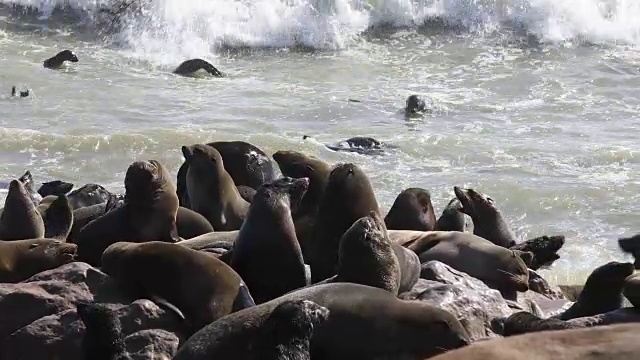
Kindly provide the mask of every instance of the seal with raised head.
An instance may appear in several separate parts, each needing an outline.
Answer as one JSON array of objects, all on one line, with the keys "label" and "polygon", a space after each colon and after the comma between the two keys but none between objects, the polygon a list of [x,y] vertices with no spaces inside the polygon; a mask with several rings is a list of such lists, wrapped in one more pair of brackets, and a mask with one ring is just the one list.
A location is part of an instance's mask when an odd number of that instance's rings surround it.
[{"label": "seal with raised head", "polygon": [[[385,153],[385,149],[396,149],[396,146],[381,142],[374,138],[358,136],[357,137],[353,137],[333,145],[329,144],[324,144],[327,149],[339,152],[352,152],[364,155],[382,155]],[[311,136],[303,135],[303,140],[312,138]]]},{"label": "seal with raised head", "polygon": [[257,303],[265,302],[306,285],[305,269],[303,256],[296,235],[291,212],[295,210],[305,193],[309,183],[308,178],[296,179],[285,177],[263,185],[258,190],[251,205],[248,215],[235,241],[231,256],[230,265],[245,281]]},{"label": "seal with raised head", "polygon": [[218,151],[213,147],[202,144],[198,144],[190,146],[182,146],[182,152],[189,166],[186,178],[187,190],[191,204],[190,208],[204,216],[212,225],[215,231],[228,231],[240,229],[247,215],[250,204],[241,197],[233,180],[224,167],[223,159]]},{"label": "seal with raised head", "polygon": [[190,59],[183,62],[172,72],[178,75],[189,76],[200,70],[203,70],[215,77],[222,77],[225,75],[207,61],[200,58]]},{"label": "seal with raised head", "polygon": [[0,240],[17,240],[41,238],[44,236],[45,232],[44,222],[41,216],[22,183],[18,180],[11,180],[8,192],[0,219]]},{"label": "seal with raised head", "polygon": [[456,231],[463,232],[466,230],[466,226],[465,215],[462,211],[462,205],[457,198],[453,198],[447,205],[440,216],[437,221],[435,230],[442,231]]},{"label": "seal with raised head", "polygon": [[128,167],[125,177],[125,196],[124,205],[111,211],[91,222],[81,229],[75,240],[78,245],[78,259],[98,267],[103,251],[110,245],[119,241],[134,241],[138,242],[155,241],[176,242],[181,240],[178,235],[176,223],[176,217],[178,209],[178,199],[168,171],[162,164],[155,160],[137,161]]},{"label": "seal with raised head", "polygon": [[379,207],[371,184],[365,173],[357,166],[350,163],[336,165],[329,175],[329,179],[318,213],[311,241],[308,247],[308,252],[303,255],[311,267],[312,279],[313,283],[329,278],[337,273],[338,256],[340,240],[347,229],[356,221],[361,218],[369,215],[372,211],[380,213]]},{"label": "seal with raised head", "polygon": [[184,315],[187,322],[196,331],[223,316],[255,304],[243,280],[234,270],[211,254],[190,249],[186,247],[171,243],[151,241],[144,243],[118,242],[108,247],[103,253],[101,270],[118,281],[128,291],[137,296],[154,296],[165,300],[177,307]]},{"label": "seal with raised head", "polygon": [[42,199],[39,193],[35,189],[35,182],[32,173],[28,170],[17,180],[21,182],[30,198],[36,206],[41,201]]},{"label": "seal with raised head", "polygon": [[386,229],[394,230],[434,231],[436,226],[436,219],[431,199],[431,195],[427,190],[419,188],[409,188],[402,191],[397,197],[385,218]]},{"label": "seal with raised head", "polygon": [[53,201],[41,204],[37,206],[37,210],[41,215],[44,221],[45,231],[44,237],[62,240],[66,240],[71,231],[74,220],[73,217],[73,210],[65,195],[54,196]]},{"label": "seal with raised head", "polygon": [[592,272],[587,279],[583,289],[580,293],[578,300],[570,308],[553,317],[562,320],[568,320],[576,318],[591,316],[608,312],[621,308],[623,304],[623,295],[622,293],[626,278],[635,272],[633,264],[613,261],[599,267]]},{"label": "seal with raised head", "polygon": [[312,358],[337,359],[368,359],[380,357],[397,358],[404,356],[422,359],[469,344],[469,336],[458,320],[450,313],[422,302],[400,300],[385,290],[358,284],[344,283],[332,283],[303,288],[273,300],[224,317],[210,324],[192,336],[180,347],[173,360],[225,359],[242,360],[254,359],[248,345],[261,336],[261,328],[276,307],[289,300],[310,300],[329,310],[329,318],[315,329],[312,338]]},{"label": "seal with raised head", "polygon": [[390,241],[383,221],[377,212],[373,211],[367,216],[359,219],[345,232],[340,241],[337,274],[323,282],[329,283],[342,282],[355,283],[380,288],[398,296],[401,279],[401,268]]},{"label": "seal with raised head", "polygon": [[75,63],[79,61],[76,55],[72,51],[65,49],[54,56],[44,61],[43,64],[45,68],[53,69],[57,69],[61,68],[63,64],[67,61]]},{"label": "seal with raised head", "polygon": [[395,230],[388,230],[389,236],[392,241],[404,246],[417,253],[422,263],[434,260],[439,261],[480,280],[490,287],[500,291],[506,299],[515,300],[518,291],[523,293],[529,289],[529,273],[526,263],[532,259],[533,255],[527,252],[518,252],[498,246],[485,239],[469,233],[436,231],[430,232],[422,232]]},{"label": "seal with raised head", "polygon": [[329,313],[328,309],[308,300],[288,300],[277,306],[265,321],[260,330],[261,335],[257,336],[253,346],[255,359],[272,360],[294,359],[299,360],[311,360],[311,350],[310,341],[315,329],[320,326],[328,319]]},{"label": "seal with raised head", "polygon": [[0,283],[15,283],[23,281],[38,273],[55,268],[73,261],[77,249],[77,245],[67,243],[54,239],[41,239],[32,239],[8,241],[0,241]]},{"label": "seal with raised head", "polygon": [[478,192],[473,189],[463,189],[454,185],[454,192],[456,196],[460,201],[462,205],[462,211],[466,214],[470,216],[473,221],[474,230],[474,234],[490,241],[499,246],[509,248],[516,244],[516,238],[503,216],[494,200],[486,195]]},{"label": "seal with raised head", "polygon": [[565,238],[563,235],[549,236],[542,236],[527,240],[510,247],[511,250],[527,251],[534,254],[534,258],[532,262],[529,266],[530,269],[537,270],[541,267],[550,265],[560,257],[557,253],[563,246],[565,242]]},{"label": "seal with raised head", "polygon": [[73,189],[74,185],[73,183],[69,183],[61,180],[52,180],[54,181],[45,182],[39,187],[37,191],[43,198],[50,195],[57,196],[61,195],[65,195]]},{"label": "seal with raised head", "polygon": [[[263,184],[272,181],[276,179],[273,163],[264,151],[249,143],[242,141],[218,141],[205,144],[213,147],[219,152],[223,159],[225,168],[234,181],[236,186],[244,185],[257,190]],[[186,176],[189,165],[186,161],[179,168],[177,176],[177,193],[180,200],[180,205],[189,208],[190,204],[186,186]]]}]

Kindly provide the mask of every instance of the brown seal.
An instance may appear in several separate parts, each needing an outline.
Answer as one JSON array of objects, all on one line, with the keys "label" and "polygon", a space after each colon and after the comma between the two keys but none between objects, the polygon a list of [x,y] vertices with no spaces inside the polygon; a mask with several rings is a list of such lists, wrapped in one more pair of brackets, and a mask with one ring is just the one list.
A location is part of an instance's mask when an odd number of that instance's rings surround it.
[{"label": "brown seal", "polygon": [[228,231],[240,229],[247,215],[249,204],[240,195],[232,178],[225,169],[221,155],[216,149],[207,145],[197,144],[190,146],[182,146],[182,152],[189,166],[186,177],[187,190],[191,204],[190,208],[204,216],[212,225],[215,231]]},{"label": "brown seal", "polygon": [[495,245],[489,241],[472,234],[460,232],[444,232],[438,231],[424,232],[389,230],[389,236],[391,240],[412,250],[418,254],[422,264],[432,260],[439,261],[482,281],[490,287],[500,291],[506,299],[515,300],[516,291],[524,292],[528,290],[529,272],[523,257],[530,261],[533,257],[531,253],[525,253],[517,252]]},{"label": "brown seal", "polygon": [[151,241],[177,242],[181,240],[178,235],[176,224],[176,217],[178,209],[178,199],[168,171],[162,164],[154,160],[138,161],[129,166],[125,176],[125,197],[124,206],[111,211],[89,223],[80,231],[75,240],[78,245],[78,259],[95,266],[99,266],[102,253],[109,245],[119,241],[134,241],[138,242]]},{"label": "brown seal", "polygon": [[385,218],[385,223],[388,230],[404,230],[427,231],[431,231],[435,230],[436,224],[436,219],[431,199],[431,195],[427,190],[420,188],[409,188],[402,191],[397,197]]},{"label": "brown seal", "polygon": [[565,238],[563,235],[549,236],[544,235],[542,236],[527,240],[510,247],[511,250],[529,251],[535,255],[532,263],[528,267],[533,270],[537,270],[544,266],[548,266],[561,257],[557,253],[563,246],[565,242]]},{"label": "brown seal", "polygon": [[307,178],[297,179],[285,177],[263,185],[258,190],[251,204],[248,215],[235,241],[231,256],[230,265],[245,281],[257,303],[265,302],[306,285],[304,261],[296,235],[291,213],[300,202],[308,186],[309,182]]},{"label": "brown seal", "polygon": [[264,323],[277,306],[288,300],[310,300],[330,310],[328,319],[314,330],[312,341],[312,358],[337,359],[370,359],[383,357],[393,359],[408,355],[412,359],[422,359],[469,344],[469,336],[458,320],[450,313],[422,302],[400,300],[385,290],[358,284],[344,283],[332,283],[303,288],[263,304],[243,310],[220,319],[202,329],[191,337],[180,347],[173,360],[224,359],[244,360],[253,359],[249,345],[259,336]]},{"label": "brown seal", "polygon": [[45,227],[45,233],[44,237],[56,239],[65,241],[70,233],[74,222],[73,215],[73,210],[66,196],[64,195],[57,196],[51,196],[51,202],[49,197],[45,197],[37,209],[43,218]]},{"label": "brown seal", "polygon": [[499,246],[509,248],[516,244],[516,238],[503,216],[494,200],[486,195],[478,192],[473,189],[463,189],[454,185],[454,193],[461,203],[463,212],[471,217],[473,221],[474,230],[474,234],[490,241]]},{"label": "brown seal", "polygon": [[549,318],[544,319],[525,311],[520,312],[516,312],[504,320],[503,328],[500,333],[505,337],[519,335],[534,332],[557,330],[582,328],[583,326],[576,325],[559,319]]},{"label": "brown seal", "polygon": [[640,308],[640,273],[635,273],[626,278],[623,289],[623,294],[635,308]]},{"label": "brown seal", "polygon": [[254,304],[240,276],[227,265],[212,255],[171,243],[151,241],[144,243],[119,242],[107,247],[102,256],[102,271],[114,278],[128,290],[139,296],[155,296],[165,300],[174,305],[184,314],[186,320],[196,331],[221,317]]},{"label": "brown seal", "polygon": [[344,282],[366,285],[383,289],[397,296],[401,280],[401,268],[390,241],[383,221],[376,212],[371,212],[371,214],[356,221],[343,235],[339,247],[339,257],[336,276],[325,280],[327,283]]},{"label": "brown seal", "polygon": [[618,244],[621,250],[626,253],[632,254],[635,260],[634,265],[636,269],[640,269],[640,234],[636,234],[636,235],[628,237],[618,239]]},{"label": "brown seal", "polygon": [[371,184],[365,173],[356,165],[348,163],[336,165],[329,175],[329,179],[318,213],[308,253],[303,254],[311,267],[312,282],[315,283],[337,274],[338,254],[340,240],[345,231],[356,221],[361,218],[369,215],[371,211],[381,213]]},{"label": "brown seal", "polygon": [[601,360],[605,359],[626,360],[636,360],[640,351],[640,344],[637,340],[637,335],[640,331],[640,324],[621,324],[585,329],[574,329],[554,331],[547,331],[521,335],[500,339],[478,342],[467,347],[453,351],[431,358],[430,360],[537,360],[553,360],[557,359],[572,360]]},{"label": "brown seal", "polygon": [[55,268],[73,261],[77,249],[76,245],[67,243],[54,239],[29,239],[25,240],[0,241],[0,283],[15,283],[23,281],[38,273]]},{"label": "brown seal", "polygon": [[17,240],[43,238],[45,231],[44,222],[36,207],[21,182],[17,180],[12,180],[10,184],[3,211],[0,217],[0,240]]},{"label": "brown seal", "polygon": [[437,221],[435,230],[442,231],[458,231],[462,232],[466,231],[466,222],[465,215],[462,211],[462,205],[458,199],[454,197],[447,205],[440,216]]}]

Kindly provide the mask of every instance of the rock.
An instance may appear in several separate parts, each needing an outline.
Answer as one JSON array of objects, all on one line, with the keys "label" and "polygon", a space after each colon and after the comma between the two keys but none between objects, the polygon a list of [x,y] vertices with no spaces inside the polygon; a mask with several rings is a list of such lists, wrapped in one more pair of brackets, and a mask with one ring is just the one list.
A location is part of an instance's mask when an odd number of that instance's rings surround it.
[{"label": "rock", "polygon": [[465,273],[458,271],[439,261],[430,261],[422,265],[422,278],[411,290],[400,295],[400,299],[426,301],[433,305],[448,311],[458,318],[469,334],[472,341],[476,341],[484,338],[497,336],[492,330],[491,323],[494,318],[508,317],[512,312],[507,302],[501,295],[499,291],[490,288],[481,281],[470,276]]},{"label": "rock", "polygon": [[96,302],[105,304],[114,311],[121,320],[126,349],[135,359],[170,359],[177,350],[179,341],[185,338],[182,321],[172,309],[161,308],[150,300],[142,299],[132,302],[107,275],[85,263],[75,262],[36,275],[21,283],[15,284],[0,284],[0,357],[4,360],[41,358],[43,354],[55,354],[56,358],[68,360],[82,360],[82,354],[80,346],[85,330],[84,325],[76,312],[76,302]]}]

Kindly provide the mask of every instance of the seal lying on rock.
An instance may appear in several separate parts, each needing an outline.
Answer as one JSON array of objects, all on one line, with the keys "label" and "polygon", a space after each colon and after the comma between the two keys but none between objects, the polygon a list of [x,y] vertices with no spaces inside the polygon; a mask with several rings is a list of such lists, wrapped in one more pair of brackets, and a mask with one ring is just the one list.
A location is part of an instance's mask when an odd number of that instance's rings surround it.
[{"label": "seal lying on rock", "polygon": [[541,318],[528,312],[517,312],[508,317],[504,322],[502,335],[506,337],[511,336],[534,332],[557,330],[582,328],[584,326],[580,326],[561,320],[552,318],[544,319]]},{"label": "seal lying on rock", "polygon": [[65,195],[73,189],[74,185],[73,183],[69,183],[61,180],[52,180],[54,181],[45,182],[39,187],[37,191],[43,198],[50,195],[58,196],[59,195]]},{"label": "seal lying on rock", "polygon": [[70,244],[54,239],[28,239],[26,240],[0,241],[0,283],[15,283],[23,281],[40,272],[56,268],[60,266],[73,261],[78,247],[74,244]]},{"label": "seal lying on rock", "polygon": [[466,229],[466,224],[465,215],[462,211],[462,204],[457,198],[453,198],[447,205],[440,216],[437,221],[435,230],[442,231],[455,231],[464,232]]}]

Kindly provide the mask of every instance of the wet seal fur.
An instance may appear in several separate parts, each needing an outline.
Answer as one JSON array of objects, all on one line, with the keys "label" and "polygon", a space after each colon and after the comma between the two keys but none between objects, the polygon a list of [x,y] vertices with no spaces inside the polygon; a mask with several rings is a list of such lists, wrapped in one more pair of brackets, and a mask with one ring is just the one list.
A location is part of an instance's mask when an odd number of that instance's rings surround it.
[{"label": "wet seal fur", "polygon": [[447,205],[440,216],[437,221],[435,230],[442,231],[455,231],[464,232],[466,229],[466,224],[465,215],[462,211],[462,204],[457,198],[453,198]]},{"label": "wet seal fur", "polygon": [[50,195],[58,196],[67,194],[69,192],[73,189],[74,185],[73,183],[69,183],[61,180],[52,180],[54,181],[45,182],[39,187],[37,191],[43,198]]},{"label": "wet seal fur", "polygon": [[182,152],[189,166],[186,176],[187,190],[190,199],[191,209],[203,215],[212,225],[215,231],[228,231],[240,229],[249,209],[249,204],[240,195],[232,178],[226,170],[220,153],[214,148],[208,145],[197,144],[190,146],[182,146]]},{"label": "wet seal fur", "polygon": [[23,184],[18,180],[11,180],[8,192],[0,219],[0,240],[17,240],[43,238],[45,231],[44,221],[35,206]]},{"label": "wet seal fur", "polygon": [[347,163],[336,165],[329,175],[329,180],[320,206],[315,224],[314,232],[308,251],[304,256],[311,268],[312,282],[316,283],[335,275],[337,271],[339,244],[343,234],[356,220],[369,215],[372,210],[380,214],[379,206],[371,184],[365,173],[357,165]]},{"label": "wet seal fur", "polygon": [[54,239],[25,239],[27,240],[0,241],[0,283],[15,283],[23,281],[40,272],[56,268],[73,261],[77,250],[77,246]]},{"label": "wet seal fur", "polygon": [[128,358],[122,334],[122,326],[119,318],[106,305],[94,303],[82,302],[76,303],[76,310],[79,317],[84,324],[85,328],[85,333],[81,345],[83,359],[88,360],[123,360]]},{"label": "wet seal fur", "polygon": [[552,318],[544,319],[525,311],[521,312],[517,312],[505,319],[502,325],[503,329],[500,333],[505,337],[517,335],[534,332],[557,330],[582,328],[582,326],[577,325],[561,320]]},{"label": "wet seal fur", "polygon": [[202,59],[197,58],[195,59],[190,59],[183,62],[173,71],[174,74],[186,76],[191,75],[199,70],[203,70],[215,77],[224,77],[224,74],[207,61]]},{"label": "wet seal fur", "polygon": [[640,233],[630,237],[622,238],[618,239],[618,244],[622,251],[629,254],[633,255],[635,260],[634,265],[635,269],[640,269]]},{"label": "wet seal fur", "polygon": [[114,278],[129,291],[139,296],[155,296],[165,300],[174,305],[183,313],[188,324],[196,331],[221,317],[255,304],[241,277],[232,269],[212,255],[175,244],[153,241],[144,243],[119,242],[107,247],[102,256],[102,271]]},{"label": "wet seal fur", "polygon": [[178,199],[168,171],[162,164],[155,160],[133,162],[127,170],[125,177],[125,197],[124,206],[117,208],[94,220],[88,224],[80,231],[75,240],[78,245],[78,259],[98,267],[103,251],[110,245],[119,241],[134,241],[138,242],[155,241],[176,242],[181,240],[177,233],[176,219],[178,208]]},{"label": "wet seal fur", "polygon": [[426,104],[423,98],[416,94],[412,94],[406,99],[405,106],[405,115],[409,116],[417,113],[426,111]]},{"label": "wet seal fur", "polygon": [[563,246],[565,242],[565,238],[563,235],[551,236],[543,236],[527,240],[510,247],[511,250],[527,251],[534,254],[534,258],[532,262],[529,266],[530,269],[537,270],[542,267],[551,265],[555,261],[561,257],[557,253]]},{"label": "wet seal fur", "polygon": [[402,191],[397,197],[385,218],[386,229],[395,230],[434,231],[436,227],[436,218],[431,200],[431,195],[427,190],[419,188],[409,188]]},{"label": "wet seal fur", "polygon": [[589,275],[577,301],[568,309],[562,313],[552,317],[561,320],[567,320],[595,315],[609,312],[621,308],[623,304],[623,297],[622,293],[626,278],[634,272],[633,264],[629,263],[623,263],[614,261],[601,266],[597,268]]},{"label": "wet seal fur", "polygon": [[499,246],[510,248],[516,244],[516,238],[503,216],[494,200],[486,195],[478,192],[473,189],[463,189],[454,185],[454,193],[461,203],[463,212],[472,218],[474,227],[474,234],[490,241]]},{"label": "wet seal fur", "polygon": [[389,236],[392,241],[404,246],[417,253],[422,264],[435,259],[480,280],[490,287],[500,291],[506,299],[515,300],[516,292],[524,292],[528,290],[529,272],[524,257],[530,260],[534,256],[530,253],[516,252],[496,245],[487,240],[472,234],[460,232],[424,232],[389,230]]},{"label": "wet seal fur", "polygon": [[48,59],[43,62],[43,67],[51,69],[58,69],[62,66],[65,61],[76,63],[79,61],[76,55],[72,51],[65,49],[54,56]]},{"label": "wet seal fur", "polygon": [[219,319],[190,337],[178,351],[173,360],[225,359],[242,360],[254,359],[248,345],[261,335],[261,329],[266,320],[277,306],[288,300],[309,300],[329,310],[329,317],[325,322],[314,329],[312,340],[312,358],[339,359],[367,359],[382,356],[396,357],[406,355],[422,358],[464,346],[469,343],[468,335],[460,323],[452,314],[424,303],[403,301],[386,291],[368,286],[346,283],[335,283],[306,287],[273,300]]},{"label": "wet seal fur", "polygon": [[383,221],[376,212],[372,212],[367,216],[359,219],[345,232],[340,242],[337,275],[322,282],[330,283],[343,282],[361,284],[385,290],[397,296],[399,291],[401,279],[401,268],[390,241]]},{"label": "wet seal fur", "polygon": [[251,205],[248,215],[235,241],[230,260],[230,265],[244,280],[251,291],[256,303],[262,303],[277,297],[306,285],[304,261],[301,249],[297,239],[291,212],[295,210],[307,190],[309,183],[308,178],[296,179],[285,177],[263,185],[258,190]]}]

